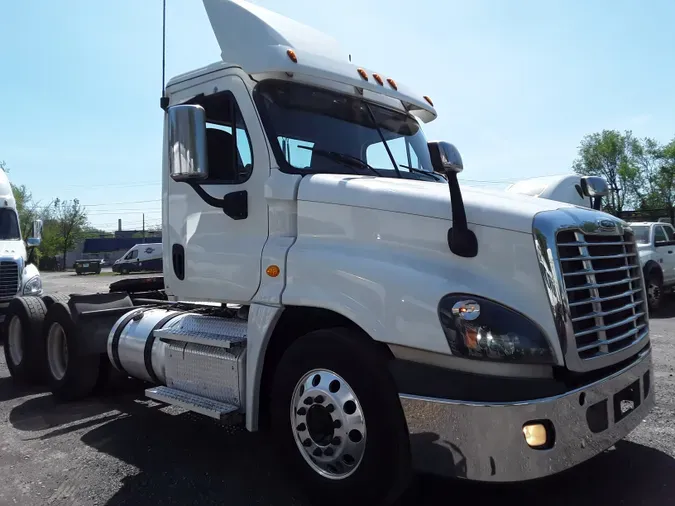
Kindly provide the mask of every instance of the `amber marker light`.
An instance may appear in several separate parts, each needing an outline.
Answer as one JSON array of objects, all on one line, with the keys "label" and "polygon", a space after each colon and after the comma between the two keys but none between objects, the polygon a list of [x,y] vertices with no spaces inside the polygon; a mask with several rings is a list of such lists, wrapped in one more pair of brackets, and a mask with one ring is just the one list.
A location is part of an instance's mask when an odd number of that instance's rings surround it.
[{"label": "amber marker light", "polygon": [[383,79],[382,78],[379,74],[375,73],[373,73],[373,77],[378,84],[383,85],[384,83]]},{"label": "amber marker light", "polygon": [[287,49],[287,54],[291,61],[292,61],[295,63],[297,63],[297,56],[295,52],[291,49]]},{"label": "amber marker light", "polygon": [[387,78],[387,81],[391,87],[395,90],[399,89],[397,87],[397,86],[396,82],[392,79],[391,78]]},{"label": "amber marker light", "polygon": [[359,74],[364,80],[368,81],[368,75],[364,69],[362,68],[358,68],[357,70]]},{"label": "amber marker light", "polygon": [[434,105],[432,101],[429,96],[423,96],[424,99],[433,107]]},{"label": "amber marker light", "polygon": [[523,433],[526,441],[529,446],[533,448],[542,447],[546,445],[548,440],[546,427],[541,423],[530,423],[523,426]]},{"label": "amber marker light", "polygon": [[266,270],[266,274],[271,277],[277,277],[280,273],[280,268],[276,265],[269,265]]}]

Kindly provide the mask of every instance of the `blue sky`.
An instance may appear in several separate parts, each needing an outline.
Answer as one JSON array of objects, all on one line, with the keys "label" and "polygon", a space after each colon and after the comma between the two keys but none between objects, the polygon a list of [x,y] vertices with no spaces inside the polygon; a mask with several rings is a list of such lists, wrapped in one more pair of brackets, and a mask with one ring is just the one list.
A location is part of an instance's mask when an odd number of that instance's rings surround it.
[{"label": "blue sky", "polygon": [[[345,0],[330,2],[299,0],[258,0],[254,1],[332,35],[352,54],[352,62],[374,68],[432,97],[440,118],[424,127],[428,138],[448,140],[458,145],[465,162],[464,180],[476,184],[567,172],[583,135],[603,129],[632,129],[636,135],[666,141],[675,136],[675,67],[673,63],[675,2],[655,0],[647,2],[624,1],[426,0]],[[92,224],[113,230],[120,216],[126,228],[140,227],[143,211],[149,225],[160,223],[161,109],[161,0],[118,0],[111,2],[84,0],[29,0],[0,2],[0,94],[0,159],[8,163],[11,181],[28,186],[39,200],[79,198],[88,207]],[[200,0],[167,0],[167,77],[216,61],[220,53]]]}]

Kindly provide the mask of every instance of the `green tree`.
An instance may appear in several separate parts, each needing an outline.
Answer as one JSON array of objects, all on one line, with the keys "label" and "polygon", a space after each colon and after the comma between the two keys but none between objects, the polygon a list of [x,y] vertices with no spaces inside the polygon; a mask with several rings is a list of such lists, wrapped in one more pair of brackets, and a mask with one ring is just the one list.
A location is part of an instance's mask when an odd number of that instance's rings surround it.
[{"label": "green tree", "polygon": [[605,208],[610,212],[617,213],[621,212],[627,204],[635,204],[635,198],[634,189],[638,183],[640,175],[640,170],[634,163],[631,156],[631,150],[634,145],[634,139],[631,131],[627,131],[623,133],[615,130],[603,130],[602,132],[586,135],[582,140],[578,149],[578,157],[573,163],[573,170],[580,175],[591,175],[602,176],[607,180],[610,191]]},{"label": "green tree", "polygon": [[659,169],[656,178],[656,191],[664,206],[668,210],[671,219],[675,218],[674,214],[675,206],[675,137],[670,142],[661,148],[657,156],[659,163]]},{"label": "green tree", "polygon": [[88,224],[87,220],[86,211],[80,204],[78,198],[71,201],[56,199],[51,210],[53,214],[49,222],[55,223],[55,241],[59,251],[62,255],[64,270],[66,267],[66,258],[67,252],[73,250],[79,240],[83,238]]}]

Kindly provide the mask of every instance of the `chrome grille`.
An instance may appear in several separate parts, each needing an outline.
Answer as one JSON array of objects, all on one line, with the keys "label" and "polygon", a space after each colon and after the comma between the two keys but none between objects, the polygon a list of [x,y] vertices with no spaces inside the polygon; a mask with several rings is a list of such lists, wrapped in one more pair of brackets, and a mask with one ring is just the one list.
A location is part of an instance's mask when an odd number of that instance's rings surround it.
[{"label": "chrome grille", "polygon": [[578,230],[560,230],[556,235],[558,254],[577,353],[581,360],[587,360],[614,353],[630,347],[648,334],[647,312],[638,255],[632,232],[626,229],[609,234],[588,234]]},{"label": "chrome grille", "polygon": [[0,299],[12,298],[17,294],[19,283],[19,268],[17,263],[13,261],[0,261]]}]

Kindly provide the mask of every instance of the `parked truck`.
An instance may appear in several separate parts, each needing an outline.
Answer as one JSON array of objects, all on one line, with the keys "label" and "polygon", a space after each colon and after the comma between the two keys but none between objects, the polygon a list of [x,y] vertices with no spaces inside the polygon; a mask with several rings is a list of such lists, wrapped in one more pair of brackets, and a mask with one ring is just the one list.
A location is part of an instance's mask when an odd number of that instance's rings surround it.
[{"label": "parked truck", "polygon": [[407,486],[414,470],[486,482],[523,481],[561,472],[598,454],[635,429],[654,403],[651,351],[645,291],[632,230],[622,221],[599,211],[506,192],[460,188],[457,177],[464,164],[453,145],[426,139],[421,125],[438,116],[431,99],[406,88],[394,75],[351,64],[331,38],[302,24],[243,1],[203,0],[222,53],[222,61],[171,79],[161,103],[164,110],[163,185],[163,277],[119,280],[105,294],[71,295],[67,301],[34,297],[18,298],[10,318],[22,321],[21,339],[42,347],[45,379],[56,397],[66,402],[90,396],[110,369],[148,382],[147,397],[229,423],[243,423],[249,431],[267,430],[284,466],[318,504],[382,504],[393,501]]},{"label": "parked truck", "polygon": [[581,176],[574,174],[557,175],[529,178],[517,182],[509,186],[505,191],[564,202],[575,205],[600,210],[602,197],[608,195],[608,186],[605,178],[597,176]]}]

